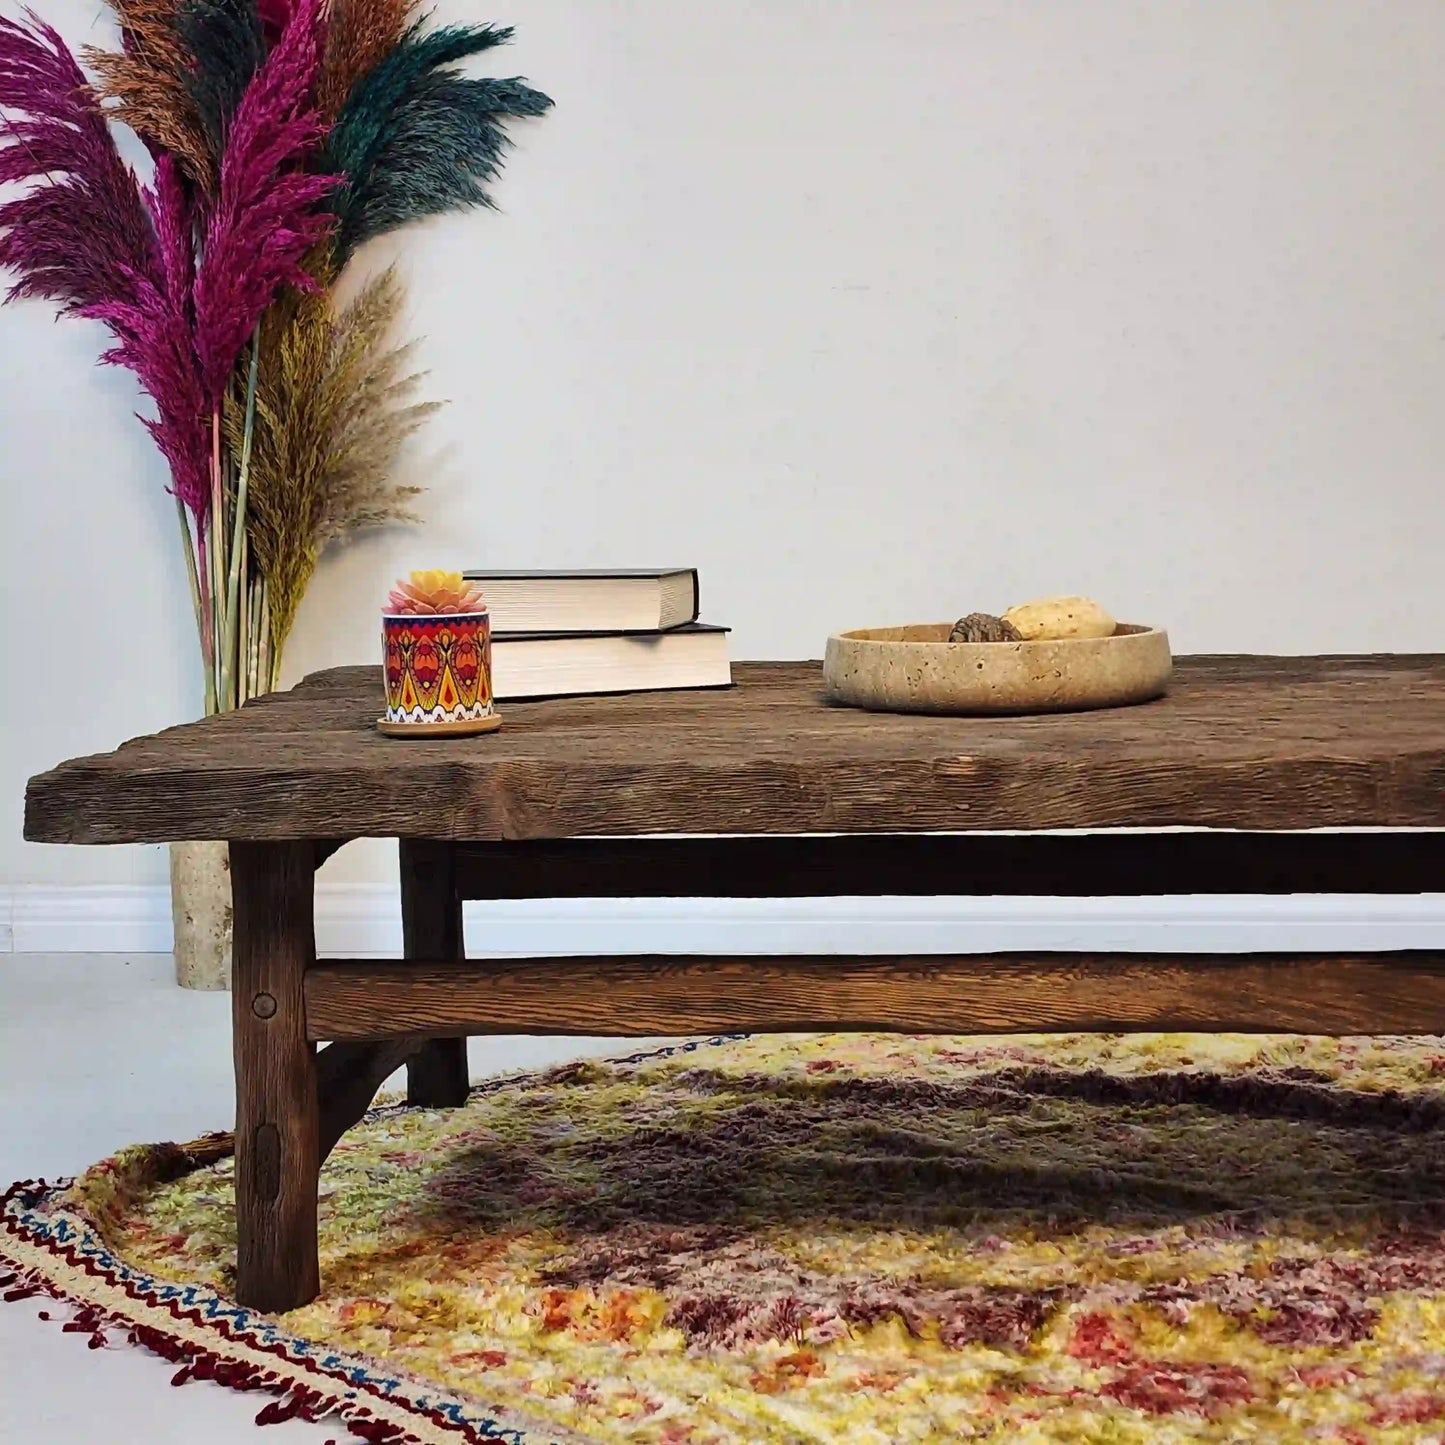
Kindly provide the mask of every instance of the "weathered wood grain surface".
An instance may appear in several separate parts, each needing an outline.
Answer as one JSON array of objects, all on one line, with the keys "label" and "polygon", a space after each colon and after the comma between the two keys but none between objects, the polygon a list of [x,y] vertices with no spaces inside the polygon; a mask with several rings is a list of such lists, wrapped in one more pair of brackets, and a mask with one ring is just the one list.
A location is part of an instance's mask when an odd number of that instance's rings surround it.
[{"label": "weathered wood grain surface", "polygon": [[401,1033],[465,1031],[472,1034],[679,1035],[732,1031],[890,1030],[923,1033],[1174,1030],[1334,1033],[1445,1033],[1445,951],[1410,951],[1361,955],[1221,955],[1067,954],[881,957],[587,957],[428,964],[326,961],[309,970],[305,982],[307,1029],[313,1039],[378,1039]]},{"label": "weathered wood grain surface", "polygon": [[318,1157],[323,1163],[343,1134],[358,1121],[370,1106],[383,1082],[429,1041],[421,1037],[396,1036],[386,1040],[361,1043],[331,1043],[316,1054],[318,1113]]},{"label": "weathered wood grain surface", "polygon": [[312,926],[314,861],[309,845],[239,843],[230,848],[235,897],[232,996],[233,1044],[237,1095],[235,1188],[238,1230],[236,1300],[267,1312],[291,1309],[312,1299],[319,1289],[317,1254],[317,1182],[320,1159],[316,1050],[305,1034],[303,974],[314,958]]},{"label": "weathered wood grain surface", "polygon": [[131,742],[113,753],[72,761],[30,780],[25,835],[39,841],[98,843],[206,838],[259,839],[406,836],[486,840],[679,832],[728,834],[1194,826],[1273,830],[1350,826],[1445,827],[1445,655],[1328,658],[1182,657],[1166,698],[1132,708],[1051,716],[974,718],[874,714],[825,704],[818,663],[739,664],[734,689],[510,703],[500,733],[471,739],[393,740],[375,733],[382,686],[378,668],[336,668],[230,714]]},{"label": "weathered wood grain surface", "polygon": [[[462,905],[457,888],[455,846],[426,840],[401,839],[398,848],[401,893],[404,951],[407,958],[462,960],[465,956]],[[466,1102],[470,1087],[465,1037],[432,1038],[407,1061],[407,1103],[425,1107],[459,1107]]]}]

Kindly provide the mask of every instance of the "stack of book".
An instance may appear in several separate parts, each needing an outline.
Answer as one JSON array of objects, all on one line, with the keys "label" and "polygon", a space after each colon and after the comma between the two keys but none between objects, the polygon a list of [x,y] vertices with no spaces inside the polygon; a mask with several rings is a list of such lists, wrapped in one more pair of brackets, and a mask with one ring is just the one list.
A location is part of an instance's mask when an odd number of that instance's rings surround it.
[{"label": "stack of book", "polygon": [[466,571],[465,578],[481,587],[491,617],[493,692],[498,700],[669,689],[725,687],[731,684],[726,628],[700,623],[697,569],[655,569],[651,570],[515,571]]}]

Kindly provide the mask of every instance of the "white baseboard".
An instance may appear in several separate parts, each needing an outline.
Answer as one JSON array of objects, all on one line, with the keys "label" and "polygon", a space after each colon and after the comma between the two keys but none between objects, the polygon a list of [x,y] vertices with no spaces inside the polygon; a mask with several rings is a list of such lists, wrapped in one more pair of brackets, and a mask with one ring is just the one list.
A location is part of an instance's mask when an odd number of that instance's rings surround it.
[{"label": "white baseboard", "polygon": [[[779,953],[999,951],[1024,949],[1166,951],[1374,950],[1419,947],[1445,948],[1445,894],[1419,895],[1307,895],[1070,899],[1048,898],[856,898],[795,900],[623,899],[469,903],[466,907],[467,951],[473,955],[521,956],[553,954],[662,952]],[[170,895],[166,886],[14,886],[0,887],[0,953],[167,952],[171,949]],[[374,957],[401,955],[398,894],[383,885],[320,884],[316,893],[317,950],[324,955]]]}]

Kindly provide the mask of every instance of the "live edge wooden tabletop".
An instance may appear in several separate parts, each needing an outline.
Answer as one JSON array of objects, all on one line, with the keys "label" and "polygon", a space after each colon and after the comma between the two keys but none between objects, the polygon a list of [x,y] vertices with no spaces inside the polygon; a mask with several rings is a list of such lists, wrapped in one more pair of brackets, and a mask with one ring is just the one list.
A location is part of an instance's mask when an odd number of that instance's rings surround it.
[{"label": "live edge wooden tabletop", "polygon": [[1277,830],[1358,826],[1445,827],[1445,657],[1438,655],[1327,657],[1200,656],[1180,658],[1167,697],[1133,708],[1042,716],[973,718],[875,714],[827,705],[818,663],[739,663],[734,688],[503,704],[504,729],[480,738],[403,741],[380,736],[373,725],[383,702],[378,668],[331,669],[235,712],[130,742],[111,753],[69,761],[28,784],[25,833],[33,841],[88,843],[419,836],[462,841],[672,833],[772,834],[1190,826]]}]

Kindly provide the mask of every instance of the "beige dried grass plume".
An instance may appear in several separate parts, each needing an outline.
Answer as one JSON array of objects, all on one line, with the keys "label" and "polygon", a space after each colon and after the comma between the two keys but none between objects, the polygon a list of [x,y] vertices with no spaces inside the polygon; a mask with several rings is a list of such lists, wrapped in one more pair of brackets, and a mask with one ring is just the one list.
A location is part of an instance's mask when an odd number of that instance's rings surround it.
[{"label": "beige dried grass plume", "polygon": [[[403,443],[439,404],[411,402],[424,373],[405,370],[412,347],[386,344],[405,297],[394,267],[374,278],[338,315],[331,311],[325,294],[294,295],[267,317],[258,381],[249,488],[248,536],[254,563],[267,584],[272,654],[278,661],[301,601],[324,547],[362,528],[415,519],[407,504],[421,489],[393,481],[394,466]],[[238,443],[244,421],[240,397],[234,397],[227,413],[227,430]],[[318,262],[318,278],[324,286],[330,279]]]}]

